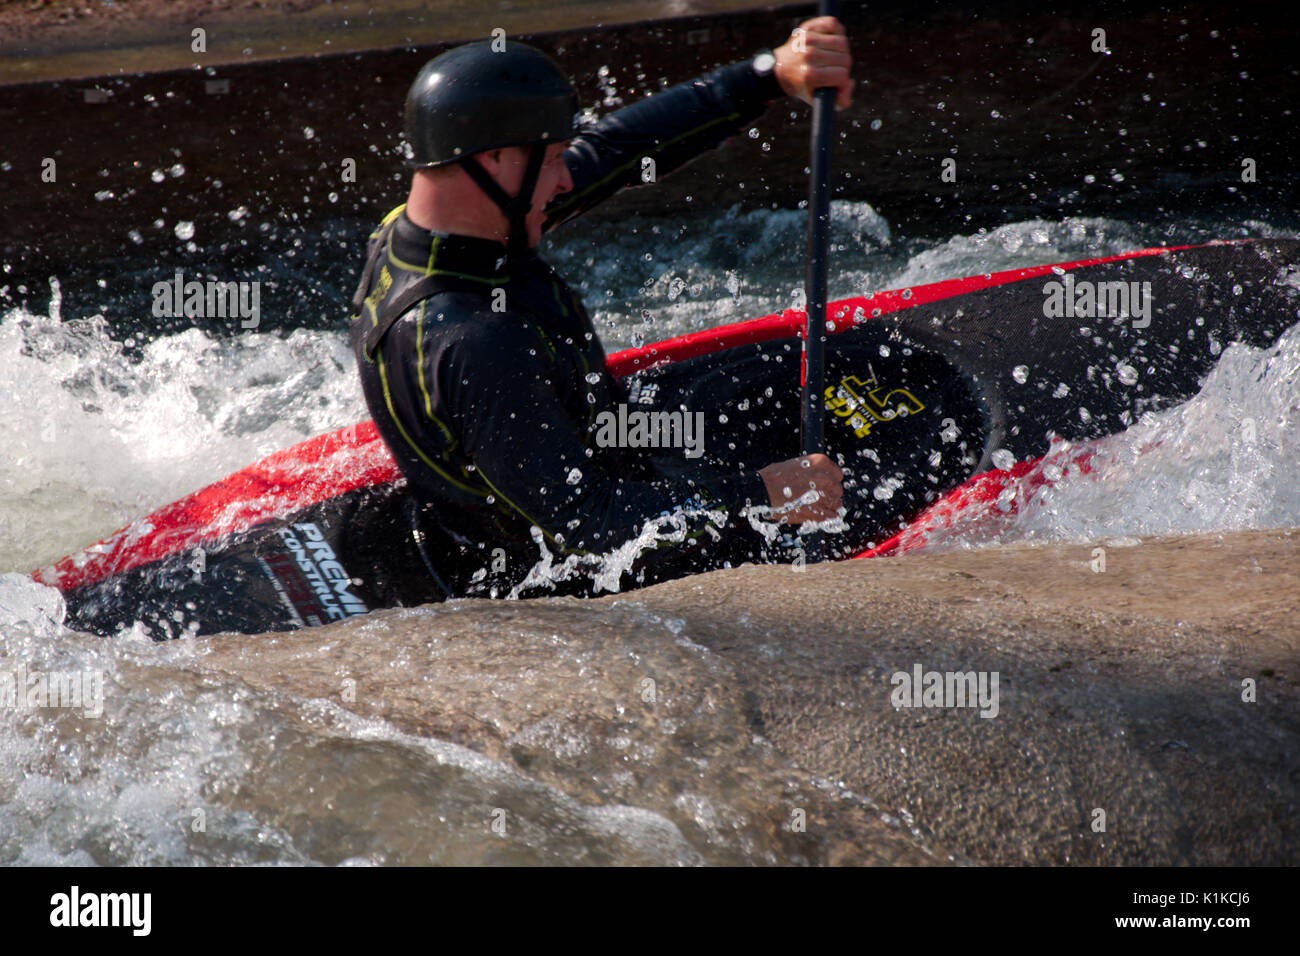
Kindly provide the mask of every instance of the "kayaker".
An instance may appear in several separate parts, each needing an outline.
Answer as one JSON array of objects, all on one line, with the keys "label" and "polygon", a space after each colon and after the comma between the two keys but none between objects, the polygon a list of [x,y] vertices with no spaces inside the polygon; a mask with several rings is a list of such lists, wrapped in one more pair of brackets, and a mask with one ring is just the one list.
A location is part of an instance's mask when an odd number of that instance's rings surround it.
[{"label": "kayaker", "polygon": [[590,591],[599,556],[623,548],[625,586],[763,558],[766,539],[743,514],[754,506],[775,509],[765,519],[788,524],[834,518],[842,502],[842,472],[826,455],[809,455],[742,472],[703,455],[688,459],[680,450],[621,447],[598,440],[597,420],[630,401],[625,386],[606,372],[606,354],[579,297],[533,250],[543,232],[575,217],[622,188],[640,185],[648,161],[661,177],[752,124],[773,100],[788,94],[810,103],[816,88],[835,86],[840,109],[851,100],[850,55],[844,27],[832,17],[805,21],[783,45],[646,98],[578,128],[575,90],[550,57],[520,42],[490,41],[456,47],[425,64],[406,101],[407,165],[415,170],[407,203],[391,212],[372,236],[367,263],[354,303],[352,338],[369,411],[423,509],[419,524],[432,577],[448,596],[502,594],[538,580],[537,562],[547,553],[553,566],[570,558],[570,594]]}]

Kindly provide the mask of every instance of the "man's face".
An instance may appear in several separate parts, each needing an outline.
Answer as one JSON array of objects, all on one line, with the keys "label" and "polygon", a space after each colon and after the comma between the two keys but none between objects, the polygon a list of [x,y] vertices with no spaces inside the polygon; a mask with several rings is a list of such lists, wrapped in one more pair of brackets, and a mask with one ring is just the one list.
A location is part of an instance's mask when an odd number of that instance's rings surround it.
[{"label": "man's face", "polygon": [[[545,208],[554,197],[573,189],[573,182],[562,155],[569,144],[565,141],[547,145],[534,195],[532,208],[527,218],[528,242],[530,248],[540,241],[545,215]],[[496,161],[495,179],[511,197],[518,194],[526,170],[530,147],[509,147],[490,153]]]}]

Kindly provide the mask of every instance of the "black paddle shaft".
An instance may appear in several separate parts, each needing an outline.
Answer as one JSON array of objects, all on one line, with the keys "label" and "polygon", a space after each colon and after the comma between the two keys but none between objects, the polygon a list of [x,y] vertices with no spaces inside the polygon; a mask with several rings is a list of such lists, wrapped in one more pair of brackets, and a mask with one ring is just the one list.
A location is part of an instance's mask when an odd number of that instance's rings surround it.
[{"label": "black paddle shaft", "polygon": [[[811,132],[811,169],[807,234],[808,254],[806,277],[806,323],[804,343],[804,381],[801,441],[803,454],[823,453],[825,449],[823,420],[825,367],[826,310],[827,305],[830,185],[829,181],[834,112],[837,90],[831,87],[817,89],[814,97]],[[820,16],[838,16],[838,0],[820,0],[819,11]],[[813,560],[820,559],[819,535],[809,542]]]},{"label": "black paddle shaft", "polygon": [[817,90],[813,116],[812,173],[807,231],[808,253],[806,280],[805,396],[802,439],[804,453],[822,452],[824,448],[822,394],[824,385],[829,233],[829,193],[828,182],[831,147],[830,137],[836,91],[830,88]]}]

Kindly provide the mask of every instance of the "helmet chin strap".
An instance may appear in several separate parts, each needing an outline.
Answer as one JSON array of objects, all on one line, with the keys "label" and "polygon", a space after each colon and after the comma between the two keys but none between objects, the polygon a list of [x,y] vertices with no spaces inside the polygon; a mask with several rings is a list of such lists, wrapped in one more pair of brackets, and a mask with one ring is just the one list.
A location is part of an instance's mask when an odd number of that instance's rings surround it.
[{"label": "helmet chin strap", "polygon": [[526,220],[531,208],[546,148],[545,144],[537,143],[530,146],[530,153],[525,173],[518,194],[513,197],[508,195],[483,167],[477,156],[471,156],[462,165],[464,169],[486,195],[501,209],[509,224],[507,255],[514,256],[522,253],[528,249],[529,243]]}]

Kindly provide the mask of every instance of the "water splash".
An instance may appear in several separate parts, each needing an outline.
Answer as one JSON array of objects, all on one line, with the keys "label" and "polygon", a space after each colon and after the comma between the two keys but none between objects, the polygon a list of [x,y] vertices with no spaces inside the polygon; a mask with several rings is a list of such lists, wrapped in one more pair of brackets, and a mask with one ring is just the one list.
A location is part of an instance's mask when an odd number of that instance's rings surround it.
[{"label": "water splash", "polygon": [[1098,540],[1104,537],[1281,528],[1300,525],[1300,414],[1300,325],[1291,328],[1271,348],[1259,349],[1239,343],[1229,344],[1198,395],[1180,406],[1145,415],[1125,432],[1078,446],[1059,442],[1039,464],[1004,490],[996,502],[963,511],[958,522],[929,536],[930,549],[949,550],[1026,541]]},{"label": "water splash", "polygon": [[150,511],[291,443],[367,418],[347,341],[338,335],[298,329],[286,337],[254,333],[234,339],[212,337],[200,327],[157,338],[131,357],[100,314],[64,320],[58,282],[52,282],[53,294],[46,315],[12,307],[0,316],[0,570],[27,570],[57,558]]}]

